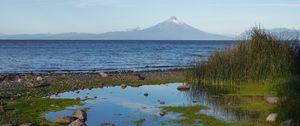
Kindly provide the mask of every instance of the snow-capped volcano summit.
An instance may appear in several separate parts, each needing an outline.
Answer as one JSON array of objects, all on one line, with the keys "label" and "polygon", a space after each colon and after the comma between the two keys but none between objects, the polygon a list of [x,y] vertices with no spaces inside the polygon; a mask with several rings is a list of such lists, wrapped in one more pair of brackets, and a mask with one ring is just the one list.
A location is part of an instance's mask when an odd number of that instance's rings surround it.
[{"label": "snow-capped volcano summit", "polygon": [[171,17],[165,21],[168,22],[172,22],[176,24],[184,24],[184,22],[180,21],[177,17],[173,16]]},{"label": "snow-capped volcano summit", "polygon": [[65,40],[227,40],[232,38],[203,31],[202,31],[187,24],[177,18],[178,17],[173,16],[168,19],[162,22],[150,27],[145,29],[129,30],[125,31],[111,32],[100,34],[75,33],[63,34],[49,34],[43,35],[45,34],[23,35],[12,35],[0,36],[0,39],[45,39],[50,40],[48,39]]}]

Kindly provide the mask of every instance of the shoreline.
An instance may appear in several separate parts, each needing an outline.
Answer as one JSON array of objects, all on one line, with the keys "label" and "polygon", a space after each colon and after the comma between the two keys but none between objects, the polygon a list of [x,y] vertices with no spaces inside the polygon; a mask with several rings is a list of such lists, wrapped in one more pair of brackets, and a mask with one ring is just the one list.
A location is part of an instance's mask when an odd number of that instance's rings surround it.
[{"label": "shoreline", "polygon": [[149,84],[159,84],[171,82],[177,82],[184,81],[184,76],[187,69],[174,69],[170,70],[163,70],[141,71],[121,71],[105,72],[83,73],[49,73],[45,74],[31,73],[31,72],[24,74],[12,74],[6,75],[0,74],[0,98],[9,98],[14,97],[19,98],[25,96],[25,97],[32,96],[38,97],[41,96],[46,96],[50,94],[55,94],[60,92],[69,91],[85,88],[91,88],[107,86],[117,86],[123,84],[130,86],[139,86]]}]

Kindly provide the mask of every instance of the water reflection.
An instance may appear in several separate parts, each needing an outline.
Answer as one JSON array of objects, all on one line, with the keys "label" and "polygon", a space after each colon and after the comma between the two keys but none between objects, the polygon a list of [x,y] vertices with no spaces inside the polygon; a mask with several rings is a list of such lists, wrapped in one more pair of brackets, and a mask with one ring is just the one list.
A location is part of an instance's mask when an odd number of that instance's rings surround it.
[{"label": "water reflection", "polygon": [[208,101],[205,105],[210,107],[212,109],[202,111],[202,113],[204,113],[212,116],[217,115],[223,118],[223,120],[228,121],[240,121],[253,119],[257,119],[261,116],[266,114],[266,113],[259,111],[249,111],[232,107],[227,107],[230,106],[237,106],[245,103],[245,101],[249,102],[254,101],[264,101],[263,97],[259,97],[259,96],[255,97],[251,96],[252,97],[247,97],[229,96],[225,94],[227,94],[238,90],[237,86],[227,86],[229,87],[221,86],[210,86],[203,84],[191,84],[192,89],[189,93],[189,97],[191,97],[191,99],[205,99]]},{"label": "water reflection", "polygon": [[[219,119],[226,121],[241,120],[247,119],[252,116],[257,116],[246,112],[234,111],[223,107],[226,102],[238,100],[236,99],[223,99],[220,95],[216,95],[216,90],[210,90],[205,88],[195,87],[193,86],[191,91],[185,92],[177,91],[177,86],[184,84],[182,83],[168,83],[170,84],[156,85],[148,85],[137,87],[127,87],[125,90],[118,86],[114,87],[97,88],[89,90],[88,89],[82,90],[78,93],[74,92],[67,92],[51,96],[51,98],[75,98],[80,97],[81,99],[88,98],[92,98],[91,100],[87,100],[83,106],[74,106],[62,111],[54,112],[50,112],[44,116],[49,120],[54,121],[57,116],[66,115],[71,115],[73,111],[72,109],[81,108],[88,108],[87,115],[88,113],[87,125],[99,125],[105,122],[111,122],[121,126],[133,125],[132,121],[141,119],[145,119],[143,126],[149,126],[158,125],[171,119],[175,119],[180,118],[179,115],[170,113],[162,117],[159,114],[160,111],[159,106],[180,106],[195,105],[199,104],[208,106],[211,109],[199,111],[203,113],[214,116]],[[144,93],[149,93],[149,96],[144,96]],[[166,104],[160,104],[160,101],[164,101]]]}]

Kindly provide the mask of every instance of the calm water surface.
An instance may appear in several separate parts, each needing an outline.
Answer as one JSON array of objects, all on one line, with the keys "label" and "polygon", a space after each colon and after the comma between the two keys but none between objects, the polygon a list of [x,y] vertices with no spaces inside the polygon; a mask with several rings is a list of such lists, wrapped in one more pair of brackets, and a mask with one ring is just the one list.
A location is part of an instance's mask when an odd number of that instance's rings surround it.
[{"label": "calm water surface", "polygon": [[185,67],[193,60],[200,57],[207,57],[212,51],[229,46],[234,42],[230,41],[111,41],[87,41],[45,40],[0,40],[0,73],[26,72],[30,70],[37,72],[46,72],[50,71],[55,72],[79,72],[102,71],[138,70],[146,70],[165,69]]},{"label": "calm water surface", "polygon": [[[101,88],[97,88],[90,90],[86,89],[84,90],[80,90],[80,93],[71,92],[67,92],[56,95],[50,96],[52,98],[74,98],[79,97],[83,100],[85,97],[92,98],[97,95],[96,99],[87,100],[83,106],[76,106],[70,107],[66,110],[55,112],[50,112],[44,116],[45,118],[53,122],[57,116],[68,115],[72,115],[73,109],[80,108],[88,108],[87,114],[88,118],[86,123],[91,126],[98,125],[105,122],[111,122],[121,126],[133,126],[132,120],[133,121],[144,118],[145,120],[142,126],[154,126],[159,125],[163,122],[167,122],[171,119],[179,119],[180,117],[176,114],[169,113],[163,117],[159,116],[160,109],[158,108],[161,106],[187,106],[201,104],[209,107],[210,109],[201,111],[199,112],[205,114],[210,115],[222,120],[227,121],[233,121],[238,119],[235,113],[231,113],[227,110],[223,109],[221,105],[209,100],[208,95],[203,91],[203,95],[199,95],[199,97],[191,99],[189,92],[183,92],[177,91],[177,86],[184,84],[182,83],[168,83],[170,84],[154,85],[148,85],[137,87],[127,87],[125,90],[118,86],[114,87]],[[161,105],[159,101],[164,101],[166,104]],[[143,95],[146,92],[150,94],[147,97]],[[191,102],[194,100],[198,101],[195,103]]]}]

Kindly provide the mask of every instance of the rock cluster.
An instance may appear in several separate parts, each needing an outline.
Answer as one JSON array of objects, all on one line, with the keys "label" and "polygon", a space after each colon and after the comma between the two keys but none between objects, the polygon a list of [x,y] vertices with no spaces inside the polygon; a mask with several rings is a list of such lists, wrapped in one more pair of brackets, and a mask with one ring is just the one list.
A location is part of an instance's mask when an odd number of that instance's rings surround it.
[{"label": "rock cluster", "polygon": [[56,118],[55,122],[61,124],[70,124],[67,126],[86,126],[85,122],[87,119],[87,113],[85,111],[78,109],[74,111],[73,116],[60,116]]}]

